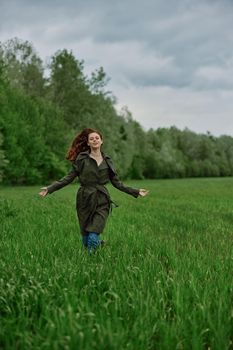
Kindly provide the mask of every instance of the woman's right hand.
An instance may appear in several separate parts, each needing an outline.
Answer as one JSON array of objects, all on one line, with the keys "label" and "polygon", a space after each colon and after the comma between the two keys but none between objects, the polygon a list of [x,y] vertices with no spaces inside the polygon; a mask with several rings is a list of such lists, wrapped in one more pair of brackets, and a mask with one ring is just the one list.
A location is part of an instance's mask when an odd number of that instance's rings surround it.
[{"label": "woman's right hand", "polygon": [[40,196],[44,197],[48,194],[48,190],[47,187],[42,187],[41,189],[43,190],[40,192],[39,193]]}]

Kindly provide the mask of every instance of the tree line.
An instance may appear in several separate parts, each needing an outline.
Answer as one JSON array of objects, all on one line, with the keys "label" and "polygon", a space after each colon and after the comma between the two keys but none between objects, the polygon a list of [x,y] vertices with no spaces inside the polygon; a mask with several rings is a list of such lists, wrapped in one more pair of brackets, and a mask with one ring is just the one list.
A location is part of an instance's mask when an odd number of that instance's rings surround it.
[{"label": "tree line", "polygon": [[15,38],[0,44],[0,181],[4,184],[34,184],[45,183],[63,176],[70,168],[69,162],[64,160],[67,150],[76,134],[86,127],[90,127],[101,131],[104,136],[104,151],[112,157],[117,168],[121,170],[120,174],[122,178],[143,179],[218,176],[233,176],[233,138],[225,135],[219,137],[215,137],[209,133],[205,134],[197,134],[188,129],[180,130],[176,127],[152,129],[145,131],[139,123],[134,120],[129,110],[125,107],[118,113],[116,109],[116,99],[112,92],[107,90],[108,77],[102,67],[97,69],[88,76],[84,74],[84,61],[77,59],[72,52],[65,49],[57,51],[50,59],[49,63],[45,65],[31,43]]}]

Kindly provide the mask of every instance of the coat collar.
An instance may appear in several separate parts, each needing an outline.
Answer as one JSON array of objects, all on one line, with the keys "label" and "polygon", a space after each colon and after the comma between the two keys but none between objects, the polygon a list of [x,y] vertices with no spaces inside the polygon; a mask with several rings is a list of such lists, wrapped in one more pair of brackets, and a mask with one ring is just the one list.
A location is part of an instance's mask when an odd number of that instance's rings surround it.
[{"label": "coat collar", "polygon": [[[77,157],[76,160],[81,160],[85,158],[89,157],[89,151],[83,151],[85,152],[80,152]],[[108,155],[103,152],[101,152],[104,159],[111,159]]]},{"label": "coat collar", "polygon": [[76,160],[81,160],[88,157],[89,156],[89,152],[87,151],[83,152],[80,152],[77,157]]},{"label": "coat collar", "polygon": [[[102,155],[103,157],[106,161],[111,171],[115,176],[116,174],[116,172],[113,165],[110,157],[103,152],[102,151]],[[89,157],[89,151],[83,151],[85,152],[80,152],[77,157],[76,160],[77,161],[85,159]]]}]

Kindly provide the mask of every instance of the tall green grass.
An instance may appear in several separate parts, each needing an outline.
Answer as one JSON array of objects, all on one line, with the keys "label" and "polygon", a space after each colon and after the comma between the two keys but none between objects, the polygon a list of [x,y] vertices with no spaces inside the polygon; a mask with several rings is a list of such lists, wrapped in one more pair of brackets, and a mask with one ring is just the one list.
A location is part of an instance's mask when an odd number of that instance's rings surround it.
[{"label": "tall green grass", "polygon": [[108,350],[114,349],[149,350],[175,349],[212,350],[233,349],[233,201],[233,178],[145,181],[129,182],[131,186],[150,189],[149,197],[135,199],[110,187],[112,197],[119,205],[110,216],[103,236],[108,244],[91,257],[82,249],[75,209],[76,185],[71,185],[45,198],[38,197],[39,187],[2,187],[0,203],[1,238],[0,307],[1,316],[0,335],[0,348],[5,349],[85,349]]}]

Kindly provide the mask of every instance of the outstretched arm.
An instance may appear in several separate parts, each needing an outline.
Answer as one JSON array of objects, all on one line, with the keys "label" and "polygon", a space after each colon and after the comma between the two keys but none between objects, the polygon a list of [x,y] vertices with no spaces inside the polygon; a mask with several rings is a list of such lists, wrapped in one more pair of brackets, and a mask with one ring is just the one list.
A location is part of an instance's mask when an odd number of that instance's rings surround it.
[{"label": "outstretched arm", "polygon": [[105,159],[106,160],[109,167],[109,172],[110,180],[113,186],[120,190],[133,196],[136,198],[139,196],[145,196],[150,192],[144,189],[137,189],[125,186],[120,180],[115,170],[111,160],[110,157],[106,156]]},{"label": "outstretched arm", "polygon": [[111,175],[110,180],[113,186],[119,190],[131,195],[135,197],[136,199],[139,196],[140,192],[140,190],[138,189],[132,188],[124,185],[120,180],[117,174],[116,173]]},{"label": "outstretched arm", "polygon": [[62,188],[72,182],[78,174],[77,173],[75,170],[76,169],[72,169],[67,175],[51,184],[52,185],[47,186],[48,192],[50,194]]},{"label": "outstretched arm", "polygon": [[73,166],[72,170],[65,176],[62,178],[56,181],[50,185],[46,187],[43,187],[41,192],[39,192],[39,195],[42,195],[40,196],[45,197],[48,193],[50,194],[62,188],[70,183],[78,176],[78,172],[76,168]]}]

